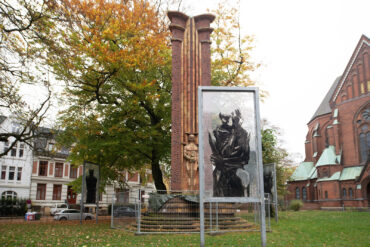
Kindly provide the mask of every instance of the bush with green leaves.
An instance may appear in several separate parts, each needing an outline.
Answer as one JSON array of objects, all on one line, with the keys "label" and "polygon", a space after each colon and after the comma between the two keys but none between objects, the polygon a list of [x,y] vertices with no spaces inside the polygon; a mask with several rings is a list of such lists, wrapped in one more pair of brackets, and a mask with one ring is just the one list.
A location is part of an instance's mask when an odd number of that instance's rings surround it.
[{"label": "bush with green leaves", "polygon": [[27,199],[20,199],[4,198],[0,198],[0,216],[6,217],[13,216],[24,216],[27,211],[26,200]]},{"label": "bush with green leaves", "polygon": [[290,209],[295,211],[299,211],[302,206],[303,206],[303,202],[300,200],[292,200],[290,203]]}]

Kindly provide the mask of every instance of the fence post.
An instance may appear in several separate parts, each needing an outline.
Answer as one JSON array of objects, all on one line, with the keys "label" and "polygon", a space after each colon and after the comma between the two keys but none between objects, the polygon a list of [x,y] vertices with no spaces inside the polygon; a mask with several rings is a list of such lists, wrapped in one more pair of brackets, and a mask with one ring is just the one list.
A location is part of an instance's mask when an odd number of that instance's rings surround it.
[{"label": "fence post", "polygon": [[114,228],[114,221],[113,217],[114,209],[114,198],[115,194],[112,194],[112,198],[111,213],[111,228]]},{"label": "fence post", "polygon": [[209,214],[210,212],[209,219],[209,225],[210,223],[209,227],[209,231],[212,232],[213,228],[213,224],[212,223],[213,219],[212,214],[212,202],[209,202],[210,209]]},{"label": "fence post", "polygon": [[139,189],[139,197],[138,201],[139,199],[137,214],[137,231],[139,235],[141,231],[140,227],[141,221],[141,189]]},{"label": "fence post", "polygon": [[214,210],[216,210],[215,214],[216,212],[216,231],[220,230],[219,229],[218,216],[218,202],[216,202],[216,209]]}]

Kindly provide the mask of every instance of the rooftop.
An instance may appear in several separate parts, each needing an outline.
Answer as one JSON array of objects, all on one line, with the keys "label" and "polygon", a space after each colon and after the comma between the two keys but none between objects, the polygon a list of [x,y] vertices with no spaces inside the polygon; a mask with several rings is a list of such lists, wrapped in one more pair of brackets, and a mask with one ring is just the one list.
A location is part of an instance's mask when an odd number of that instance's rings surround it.
[{"label": "rooftop", "polygon": [[340,163],[340,159],[341,155],[336,155],[334,146],[330,146],[326,148],[325,148],[320,157],[317,163],[316,162],[316,167],[327,165],[339,165]]}]

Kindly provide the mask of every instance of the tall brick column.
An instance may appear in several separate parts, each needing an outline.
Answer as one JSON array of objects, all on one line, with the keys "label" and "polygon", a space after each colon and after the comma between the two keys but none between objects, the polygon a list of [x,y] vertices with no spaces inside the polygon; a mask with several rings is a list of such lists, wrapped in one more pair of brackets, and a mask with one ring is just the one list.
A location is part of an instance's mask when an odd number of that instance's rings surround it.
[{"label": "tall brick column", "polygon": [[[189,189],[188,182],[188,176],[186,171],[184,155],[184,147],[188,142],[188,136],[192,133],[196,138],[196,145],[198,142],[198,131],[197,127],[198,123],[197,108],[197,87],[200,85],[211,85],[211,76],[210,35],[213,29],[209,27],[215,16],[208,14],[201,15],[191,18],[181,12],[171,11],[167,13],[171,22],[170,27],[172,35],[172,110],[171,171],[171,190],[185,190]],[[199,180],[197,176],[196,186],[198,189]]]}]

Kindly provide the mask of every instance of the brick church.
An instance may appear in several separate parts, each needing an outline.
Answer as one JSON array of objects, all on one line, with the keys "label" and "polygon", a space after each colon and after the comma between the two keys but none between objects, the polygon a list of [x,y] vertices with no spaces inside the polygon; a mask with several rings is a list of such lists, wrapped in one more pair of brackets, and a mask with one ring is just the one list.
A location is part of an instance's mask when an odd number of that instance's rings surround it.
[{"label": "brick church", "polygon": [[311,119],[308,123],[308,131],[305,142],[305,159],[294,172],[288,184],[289,200],[296,199],[303,200],[305,208],[318,209],[328,207],[366,207],[370,206],[370,107],[370,39],[363,35],[357,45],[342,75],[336,79]]}]

